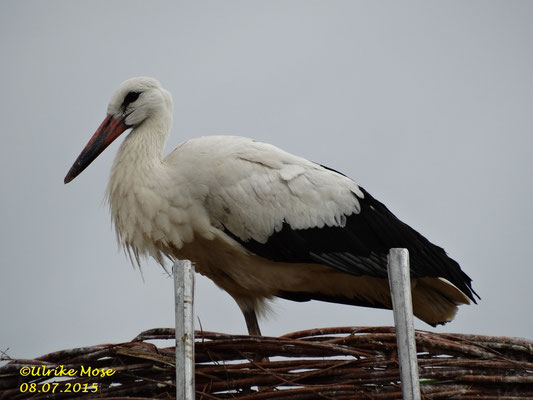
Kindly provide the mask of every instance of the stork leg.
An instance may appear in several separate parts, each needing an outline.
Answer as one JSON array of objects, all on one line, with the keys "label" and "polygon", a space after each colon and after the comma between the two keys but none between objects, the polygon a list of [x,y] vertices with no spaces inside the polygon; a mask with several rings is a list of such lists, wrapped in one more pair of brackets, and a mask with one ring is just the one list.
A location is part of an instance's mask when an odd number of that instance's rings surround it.
[{"label": "stork leg", "polygon": [[[244,311],[243,309],[243,314],[245,319],[249,334],[249,335],[254,336],[262,336],[259,326],[256,314],[254,309]],[[256,354],[252,362],[268,362],[269,358],[264,356],[260,354]],[[269,387],[258,386],[258,391],[261,392]]]},{"label": "stork leg", "polygon": [[259,326],[256,314],[254,309],[243,311],[243,314],[245,319],[249,335],[254,336],[262,336]]}]

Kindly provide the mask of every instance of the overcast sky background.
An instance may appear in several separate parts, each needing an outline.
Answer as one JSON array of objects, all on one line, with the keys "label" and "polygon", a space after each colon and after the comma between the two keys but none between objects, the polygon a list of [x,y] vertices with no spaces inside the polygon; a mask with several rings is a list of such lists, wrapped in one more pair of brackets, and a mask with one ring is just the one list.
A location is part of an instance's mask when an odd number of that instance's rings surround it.
[{"label": "overcast sky background", "polygon": [[[172,281],[152,260],[143,264],[144,281],[117,247],[106,204],[102,203],[109,170],[121,138],[108,149],[75,181],[65,186],[62,178],[104,117],[110,96],[123,80],[138,75],[155,76],[173,95],[175,106],[173,131],[167,146],[167,153],[184,140],[202,135],[221,134],[241,135],[264,141],[347,174],[385,204],[399,217],[446,250],[473,279],[474,289],[483,297],[478,306],[462,306],[454,323],[434,329],[417,320],[415,327],[440,332],[460,332],[533,338],[532,290],[533,208],[533,1],[454,1],[442,2],[308,1],[5,1],[0,2],[1,86],[0,203],[0,348],[13,357],[34,357],[59,349],[129,340],[145,329],[174,326]],[[316,327],[356,325],[392,325],[392,312],[315,302],[301,304],[278,300],[273,308],[277,313],[260,324],[266,336]],[[246,333],[243,317],[231,298],[205,278],[197,276],[196,311],[204,330]]]}]

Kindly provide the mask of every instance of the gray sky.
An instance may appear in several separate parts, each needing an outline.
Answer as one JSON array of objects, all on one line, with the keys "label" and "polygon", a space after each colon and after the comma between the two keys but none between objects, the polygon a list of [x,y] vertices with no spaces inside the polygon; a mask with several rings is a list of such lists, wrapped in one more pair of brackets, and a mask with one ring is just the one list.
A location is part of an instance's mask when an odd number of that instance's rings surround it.
[{"label": "gray sky", "polygon": [[[416,327],[435,331],[533,337],[532,299],[533,199],[533,120],[533,1],[376,2],[372,1],[196,1],[192,2],[138,1],[5,1],[0,2],[1,84],[0,108],[1,116],[0,177],[2,184],[0,238],[0,349],[15,357],[32,357],[63,348],[129,340],[145,329],[173,326],[173,283],[152,260],[143,264],[144,280],[117,248],[107,207],[102,201],[109,171],[120,138],[70,185],[63,185],[65,173],[104,117],[111,94],[124,79],[140,75],[154,76],[174,95],[174,125],[167,152],[186,139],[211,134],[231,134],[256,138],[340,171],[355,179],[403,220],[448,251],[474,280],[474,287],[483,298],[478,306],[462,306],[455,321],[436,330],[417,320]],[[280,300],[272,307],[276,314],[260,323],[264,334],[275,335],[314,327],[356,325],[392,325],[392,312],[314,302],[300,304]],[[231,298],[203,277],[197,277],[196,312],[204,330],[246,333],[243,317]]]}]

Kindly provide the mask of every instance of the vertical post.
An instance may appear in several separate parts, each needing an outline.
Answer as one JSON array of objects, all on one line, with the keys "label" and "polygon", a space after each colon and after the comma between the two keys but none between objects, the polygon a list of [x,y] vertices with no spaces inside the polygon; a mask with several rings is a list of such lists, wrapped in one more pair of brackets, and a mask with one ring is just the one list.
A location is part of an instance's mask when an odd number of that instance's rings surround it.
[{"label": "vertical post", "polygon": [[175,313],[176,317],[175,321],[176,327],[175,331],[176,341],[176,399],[191,400],[195,400],[194,365],[195,367],[194,346],[194,324],[193,309],[194,287],[194,268],[189,260],[178,260],[173,266],[173,271],[175,295]]},{"label": "vertical post", "polygon": [[404,400],[420,400],[420,388],[418,370],[416,345],[414,331],[410,277],[409,257],[409,253],[407,249],[399,248],[394,248],[389,250],[388,261],[388,271],[396,332],[402,392]]}]

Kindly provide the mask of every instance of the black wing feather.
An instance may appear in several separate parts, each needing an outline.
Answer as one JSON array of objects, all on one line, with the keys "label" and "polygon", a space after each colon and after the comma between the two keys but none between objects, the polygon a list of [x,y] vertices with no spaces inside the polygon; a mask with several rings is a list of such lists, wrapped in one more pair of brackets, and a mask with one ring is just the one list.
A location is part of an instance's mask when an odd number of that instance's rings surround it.
[{"label": "black wing feather", "polygon": [[[383,278],[387,278],[387,255],[390,248],[407,248],[410,254],[411,276],[415,278],[428,277],[442,277],[451,282],[475,303],[474,295],[479,297],[472,288],[470,278],[461,269],[457,262],[448,257],[444,249],[433,244],[419,233],[393,215],[382,203],[375,199],[364,189],[360,188],[364,195],[363,199],[358,198],[362,208],[359,213],[346,216],[346,223],[345,227],[329,226],[295,230],[288,223],[284,222],[281,230],[272,234],[266,243],[260,243],[252,239],[244,241],[226,229],[225,232],[251,252],[265,258],[280,262],[314,263],[326,265],[356,276],[362,275]],[[295,300],[303,301],[308,296],[303,293],[301,299],[292,298],[296,295],[280,294]]]}]

